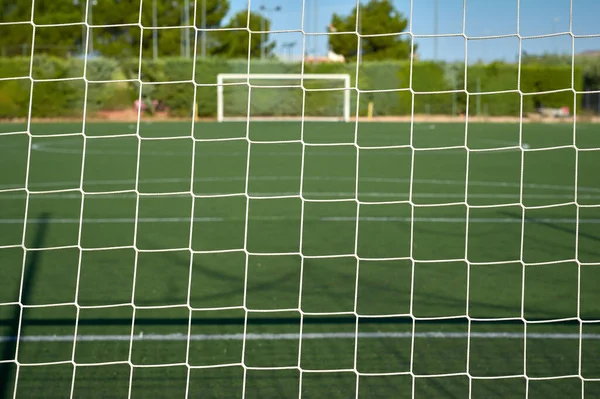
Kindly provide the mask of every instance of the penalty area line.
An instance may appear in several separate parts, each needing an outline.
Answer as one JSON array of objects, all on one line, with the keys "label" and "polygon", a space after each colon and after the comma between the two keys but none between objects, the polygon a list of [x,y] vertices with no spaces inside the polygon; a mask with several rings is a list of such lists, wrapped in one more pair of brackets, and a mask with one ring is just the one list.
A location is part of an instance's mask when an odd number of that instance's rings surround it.
[{"label": "penalty area line", "polygon": [[[460,332],[423,332],[419,333],[403,332],[365,332],[357,334],[353,332],[332,332],[330,333],[305,333],[301,335],[296,333],[271,334],[267,333],[245,334],[176,334],[150,334],[141,333],[133,335],[77,335],[77,342],[84,342],[148,341],[164,341],[168,342],[185,341],[228,341],[261,340],[268,341],[291,340],[299,340],[301,336],[303,340],[336,339],[375,339],[379,338],[408,339],[412,338],[451,339],[477,338],[490,339],[525,339],[524,333],[496,332],[474,332],[470,333]],[[554,333],[528,333],[526,337],[530,339],[573,340],[586,339],[596,340],[600,338],[600,334]],[[19,337],[21,342],[74,342],[74,335],[28,335]],[[0,342],[15,342],[18,337],[0,336]]]},{"label": "penalty area line", "polygon": [[[44,222],[55,224],[112,224],[135,223],[173,223],[207,222],[217,223],[243,221],[247,219],[236,217],[160,217],[134,218],[116,218],[52,218],[48,220],[12,218],[0,219],[0,225],[7,224],[38,224]],[[359,217],[358,221],[369,222],[399,222],[408,223],[412,221],[419,223],[465,223],[468,219],[460,217],[403,217],[384,216],[380,217]],[[556,223],[579,224],[600,224],[600,218],[551,218],[525,218],[525,223]],[[317,218],[304,217],[303,220],[308,221],[333,222],[356,222],[356,216],[325,216]],[[469,223],[522,223],[522,218],[469,218]],[[283,221],[300,220],[300,217],[284,216],[252,216],[247,220],[258,221]]]}]

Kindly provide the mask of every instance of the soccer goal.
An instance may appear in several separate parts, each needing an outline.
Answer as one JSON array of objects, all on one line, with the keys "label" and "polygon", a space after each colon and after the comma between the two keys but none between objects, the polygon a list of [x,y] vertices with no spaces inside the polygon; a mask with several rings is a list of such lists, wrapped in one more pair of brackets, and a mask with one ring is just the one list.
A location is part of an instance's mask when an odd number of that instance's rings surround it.
[{"label": "soccer goal", "polygon": [[219,122],[245,120],[249,118],[253,120],[269,120],[273,121],[284,120],[331,121],[350,121],[350,74],[232,74],[222,73],[217,76],[217,118]]},{"label": "soccer goal", "polygon": [[[600,48],[600,1],[350,0],[13,0],[0,3],[0,399],[55,398],[417,399],[430,398],[600,399],[600,128],[600,57],[575,54],[585,48]],[[436,5],[443,6],[442,32],[428,30],[437,23]],[[561,15],[555,30],[549,16]]]}]

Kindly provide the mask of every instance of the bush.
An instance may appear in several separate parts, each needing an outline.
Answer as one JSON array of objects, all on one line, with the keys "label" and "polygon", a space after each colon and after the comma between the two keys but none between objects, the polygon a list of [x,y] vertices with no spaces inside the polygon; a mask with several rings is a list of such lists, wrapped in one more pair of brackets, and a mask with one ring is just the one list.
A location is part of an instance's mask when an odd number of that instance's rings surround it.
[{"label": "bush", "polygon": [[[445,64],[441,63],[427,62],[420,62],[412,64],[412,82],[411,86],[410,64],[407,61],[400,72],[401,80],[406,82],[405,87],[411,87],[416,94],[414,96],[414,114],[448,114],[452,112],[453,106],[453,98],[451,94],[447,93],[435,93],[442,91],[447,91],[452,89],[452,85],[446,78]],[[413,94],[409,91],[399,91],[400,114],[411,114],[413,103]]]},{"label": "bush", "polygon": [[[156,61],[145,60],[140,64],[137,59],[91,59],[86,64],[86,82],[83,77],[85,63],[82,59],[40,56],[34,59],[32,77],[36,79],[61,79],[57,81],[34,82],[32,115],[38,117],[54,117],[77,116],[82,114],[85,100],[89,114],[104,109],[120,109],[128,107],[139,95],[139,84],[136,79],[141,76],[144,99],[161,100],[169,109],[172,116],[190,116],[194,108],[194,93],[199,116],[215,117],[217,111],[216,96],[216,78],[219,73],[301,73],[301,63],[285,63],[274,60],[232,60],[213,58],[197,60],[195,67],[190,59],[178,57],[163,58]],[[370,62],[339,64],[304,64],[304,73],[344,73],[350,75],[352,85],[361,91],[351,90],[351,113],[355,113],[359,102],[358,113],[365,116],[368,102],[373,102],[375,115],[408,115],[414,113],[448,114],[464,110],[468,93],[515,90],[511,93],[477,96],[472,94],[469,99],[469,111],[472,115],[485,110],[491,115],[519,115],[521,98],[517,90],[518,65],[502,63],[469,66],[465,77],[464,65],[417,61],[411,65],[407,60]],[[573,76],[576,90],[582,90],[584,76],[578,67],[572,76],[571,65],[525,64],[521,69],[520,88],[524,94],[523,99],[524,112],[531,112],[539,102],[549,107],[573,106],[573,92],[569,90],[540,95],[530,93],[570,88]],[[29,57],[0,58],[0,78],[15,78],[0,80],[0,118],[26,117],[28,113],[30,98]],[[298,115],[302,106],[303,96],[302,89],[252,89],[252,113],[266,112],[276,115]],[[342,91],[308,91],[306,92],[305,113],[312,115],[330,115],[332,108],[341,106]],[[247,108],[248,91],[246,85],[241,85],[235,95],[227,94],[228,112],[244,115]],[[93,83],[97,81],[109,81],[116,78],[134,79],[130,82]],[[323,88],[321,83],[307,82],[306,88]],[[468,92],[435,93],[466,87]],[[414,99],[409,87],[415,92]]]},{"label": "bush", "polygon": [[[31,116],[38,117],[61,117],[82,115],[86,91],[86,83],[84,79],[84,61],[79,59],[39,56],[34,59],[31,77],[36,80],[49,80],[47,81],[34,81]],[[1,105],[0,118],[26,117],[28,113],[31,84],[29,79],[11,79],[0,81],[0,99]],[[115,60],[95,59],[88,61],[86,75],[87,81],[108,81],[118,71],[119,65]],[[88,112],[93,112],[104,108],[106,103],[112,101],[114,92],[105,89],[107,84],[89,83],[87,89],[87,102]],[[13,58],[0,58],[0,69],[3,77],[10,77],[28,76],[30,68],[30,59],[26,57],[15,57]],[[63,80],[63,79],[79,77],[81,79]]]},{"label": "bush", "polygon": [[[142,64],[142,79],[149,84],[144,85],[144,95],[165,103],[173,116],[188,116],[194,107],[192,102],[194,86],[191,80],[193,65],[189,59],[181,58],[171,58]],[[246,60],[228,60],[213,58],[197,60],[194,80],[198,85],[196,91],[196,100],[199,116],[215,116],[217,111],[216,81],[218,73],[244,73],[248,71],[248,64]],[[254,88],[251,93],[252,115],[259,115],[267,113],[281,116],[290,115],[300,114],[303,95],[301,88],[289,88],[268,89]],[[305,113],[312,115],[326,115],[331,112],[332,107],[341,106],[342,91],[321,91],[317,92],[308,90],[306,94]],[[234,115],[246,115],[248,103],[248,87],[242,84],[238,86],[225,87],[227,113]],[[252,62],[250,66],[251,73],[301,73],[301,65],[269,60],[265,61]],[[352,73],[352,66],[344,65],[318,64],[320,65],[305,65],[305,73]],[[167,82],[169,81],[190,81],[184,83],[152,85],[151,82]],[[305,88],[321,88],[314,82],[307,82]],[[132,74],[137,74],[137,66],[132,65]]]},{"label": "bush", "polygon": [[[565,91],[563,90],[572,88],[572,78],[574,75],[574,90],[581,91],[583,86],[583,77],[580,69],[576,68],[573,74],[571,66],[558,66],[538,65],[537,64],[522,66],[521,83],[521,88],[524,93],[532,93],[545,91],[562,90],[558,92],[552,93],[528,95],[524,97],[524,112],[532,112],[538,104],[551,108],[559,108],[567,105],[572,111],[574,102],[574,94],[572,90]],[[578,98],[577,109],[581,109],[581,97]]]}]

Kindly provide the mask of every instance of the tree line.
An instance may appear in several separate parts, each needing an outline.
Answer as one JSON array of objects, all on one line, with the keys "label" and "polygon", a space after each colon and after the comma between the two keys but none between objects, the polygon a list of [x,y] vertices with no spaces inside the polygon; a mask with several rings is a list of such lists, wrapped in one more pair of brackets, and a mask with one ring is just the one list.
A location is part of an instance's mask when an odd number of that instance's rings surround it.
[{"label": "tree line", "polygon": [[[101,56],[122,58],[138,56],[141,51],[143,57],[162,56],[188,56],[194,53],[189,44],[203,47],[197,50],[197,55],[217,56],[225,58],[272,57],[276,44],[268,33],[259,33],[271,29],[272,21],[260,12],[243,10],[230,14],[230,0],[0,0],[0,56],[30,55],[33,44],[36,54],[63,56],[77,56],[86,52]],[[357,13],[356,6],[345,14],[333,14],[328,29],[330,50],[350,61],[360,57],[364,59],[406,59],[411,53],[411,41],[400,34],[407,28],[407,19],[395,8],[390,0],[371,0],[361,5]],[[84,21],[90,25],[89,33]],[[359,40],[357,34],[366,35]],[[190,26],[190,28],[176,28],[181,26]]]}]

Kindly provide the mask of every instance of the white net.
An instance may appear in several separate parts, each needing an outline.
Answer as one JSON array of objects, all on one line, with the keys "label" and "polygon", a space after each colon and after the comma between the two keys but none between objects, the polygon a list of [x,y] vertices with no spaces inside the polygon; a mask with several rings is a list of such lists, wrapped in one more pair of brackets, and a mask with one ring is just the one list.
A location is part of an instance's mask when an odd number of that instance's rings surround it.
[{"label": "white net", "polygon": [[[567,0],[560,27],[527,31],[549,2],[496,2],[493,14],[481,14],[492,3],[472,0],[439,2],[457,27],[445,32],[417,27],[436,20],[438,2],[376,1],[327,5],[329,28],[323,30],[317,1],[243,3],[212,0],[151,1],[34,0],[0,3],[0,276],[0,397],[332,397],[449,397],[590,398],[600,396],[600,313],[599,302],[600,144],[594,111],[600,91],[593,62],[576,51],[581,40],[600,39],[596,26],[578,34],[575,16],[593,15],[594,4]],[[532,43],[561,38],[568,44],[566,54],[532,59],[525,49]],[[478,46],[499,50],[508,40],[516,46],[517,60],[472,62]],[[471,34],[470,19],[512,21],[509,32]],[[276,35],[298,35],[299,57],[276,57]],[[457,51],[461,56],[438,62],[417,59],[430,48],[436,57]],[[320,123],[314,119],[332,117],[353,123]],[[329,56],[316,56],[326,38]],[[239,122],[218,123],[220,113]]]}]

